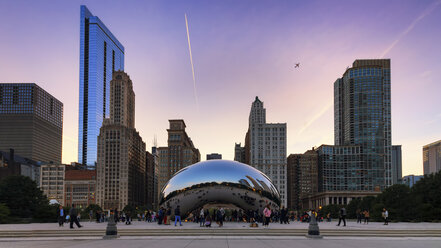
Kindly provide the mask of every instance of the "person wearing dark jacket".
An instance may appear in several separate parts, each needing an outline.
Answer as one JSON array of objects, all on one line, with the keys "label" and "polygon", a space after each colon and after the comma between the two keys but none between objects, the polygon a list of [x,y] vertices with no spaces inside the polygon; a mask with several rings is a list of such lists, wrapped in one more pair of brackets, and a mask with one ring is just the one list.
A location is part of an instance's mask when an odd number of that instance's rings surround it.
[{"label": "person wearing dark jacket", "polygon": [[340,226],[342,219],[345,227],[346,225],[346,210],[343,206],[340,210],[339,221],[337,225],[338,226]]},{"label": "person wearing dark jacket", "polygon": [[180,207],[179,204],[175,210],[174,215],[175,213],[175,226],[177,225],[177,221],[179,218],[179,222],[180,226],[182,226],[180,212]]},{"label": "person wearing dark jacket", "polygon": [[70,218],[70,228],[73,229],[74,227],[73,228],[73,223],[75,223],[76,224],[78,228],[79,228],[83,227],[79,224],[78,217],[78,213],[77,209],[76,209],[74,204],[72,204],[72,206],[69,212]]}]

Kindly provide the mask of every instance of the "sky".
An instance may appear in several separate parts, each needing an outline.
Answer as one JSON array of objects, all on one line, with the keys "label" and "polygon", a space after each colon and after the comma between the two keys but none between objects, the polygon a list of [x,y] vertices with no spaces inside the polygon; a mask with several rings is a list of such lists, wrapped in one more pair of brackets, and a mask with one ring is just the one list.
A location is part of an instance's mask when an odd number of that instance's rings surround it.
[{"label": "sky", "polygon": [[[78,130],[80,5],[85,4],[93,14],[99,17],[125,47],[125,69],[132,79],[136,96],[136,127],[148,147],[152,147],[155,136],[159,146],[167,146],[168,119],[183,118],[187,125],[187,132],[205,160],[206,153],[221,153],[224,159],[234,159],[234,142],[243,144],[248,125],[248,117],[252,102],[257,95],[262,100],[267,111],[267,122],[288,124],[287,154],[302,153],[314,146],[334,143],[333,130],[333,84],[356,59],[391,58],[392,69],[392,144],[402,145],[403,175],[423,173],[422,146],[441,139],[441,4],[441,0],[339,1],[266,1],[262,0],[220,1],[46,1],[0,0],[0,82],[35,82],[64,103],[63,150],[63,163],[77,162]],[[187,19],[191,47],[192,63],[190,56],[185,15]],[[294,69],[294,63],[300,63],[300,68]]]}]

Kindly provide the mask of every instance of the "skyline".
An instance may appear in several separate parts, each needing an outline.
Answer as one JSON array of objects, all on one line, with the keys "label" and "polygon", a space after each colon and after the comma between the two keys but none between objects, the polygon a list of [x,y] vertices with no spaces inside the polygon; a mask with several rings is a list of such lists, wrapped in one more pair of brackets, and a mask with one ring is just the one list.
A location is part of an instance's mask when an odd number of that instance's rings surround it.
[{"label": "skyline", "polygon": [[[441,111],[435,107],[440,101],[436,94],[440,89],[435,80],[441,78],[438,59],[441,53],[436,44],[441,43],[440,27],[435,27],[441,20],[441,1],[392,1],[381,5],[382,9],[377,9],[378,4],[359,2],[355,5],[350,1],[335,6],[327,2],[282,2],[277,6],[272,6],[269,1],[224,2],[208,3],[196,1],[188,3],[175,2],[171,5],[153,2],[139,4],[120,2],[102,7],[99,1],[76,1],[65,3],[50,1],[32,3],[18,2],[0,2],[0,31],[10,34],[0,41],[0,51],[5,59],[1,60],[2,76],[0,82],[34,82],[64,103],[63,163],[77,161],[78,114],[79,30],[80,5],[84,4],[105,23],[126,47],[125,71],[132,78],[136,97],[136,125],[148,148],[152,146],[154,135],[158,137],[158,146],[166,146],[168,120],[182,118],[187,124],[187,131],[203,157],[210,153],[221,153],[225,159],[234,159],[234,143],[244,142],[250,107],[255,96],[259,96],[268,111],[268,122],[287,123],[287,154],[302,153],[314,146],[334,144],[333,83],[355,59],[392,58],[392,145],[403,145],[403,174],[423,174],[422,147],[441,138]],[[196,83],[194,88],[187,38],[191,40]],[[7,21],[12,19],[17,20],[12,30]],[[296,62],[301,62],[300,70],[293,70]],[[199,108],[198,110],[194,91],[198,94]],[[185,13],[187,15],[189,33],[186,29]],[[30,16],[20,19],[17,14]]]}]

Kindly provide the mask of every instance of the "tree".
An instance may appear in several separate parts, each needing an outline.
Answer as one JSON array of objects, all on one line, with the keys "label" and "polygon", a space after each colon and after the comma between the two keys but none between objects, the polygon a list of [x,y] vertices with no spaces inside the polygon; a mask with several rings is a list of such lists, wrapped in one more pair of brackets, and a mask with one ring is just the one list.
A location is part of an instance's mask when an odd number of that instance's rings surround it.
[{"label": "tree", "polygon": [[84,219],[86,216],[89,217],[89,213],[91,209],[93,211],[93,215],[92,218],[94,218],[94,217],[98,211],[102,211],[102,209],[99,205],[95,204],[91,204],[89,205],[84,209],[83,210],[81,214],[81,217],[82,215]]},{"label": "tree", "polygon": [[4,204],[0,204],[0,224],[4,224],[9,222],[8,221],[10,215],[10,211],[8,207]]},{"label": "tree", "polygon": [[43,205],[48,205],[48,201],[46,197],[43,193],[37,186],[35,182],[28,177],[19,175],[20,176],[11,176],[7,177],[0,181],[0,202],[6,205],[10,210],[12,216],[24,218],[28,218],[33,216],[38,208]]}]

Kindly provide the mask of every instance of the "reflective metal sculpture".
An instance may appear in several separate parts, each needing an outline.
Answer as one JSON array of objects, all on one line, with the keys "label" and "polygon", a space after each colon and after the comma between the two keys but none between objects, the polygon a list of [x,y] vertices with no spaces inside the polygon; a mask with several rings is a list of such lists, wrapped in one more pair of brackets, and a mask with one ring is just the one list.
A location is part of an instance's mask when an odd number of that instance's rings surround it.
[{"label": "reflective metal sculpture", "polygon": [[226,160],[210,160],[191,165],[179,171],[166,183],[161,192],[160,199],[160,206],[162,207],[174,209],[179,205],[183,215],[208,204],[232,204],[244,210],[257,210],[261,212],[268,203],[272,209],[278,209],[280,205],[280,196],[277,190],[268,177],[264,174],[251,166],[238,162]]}]

